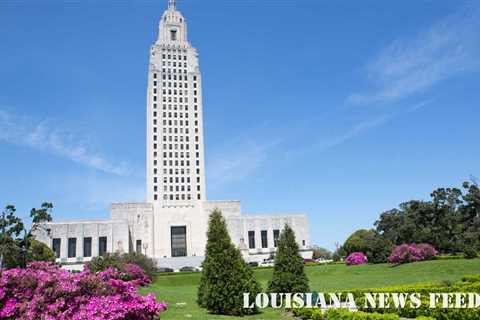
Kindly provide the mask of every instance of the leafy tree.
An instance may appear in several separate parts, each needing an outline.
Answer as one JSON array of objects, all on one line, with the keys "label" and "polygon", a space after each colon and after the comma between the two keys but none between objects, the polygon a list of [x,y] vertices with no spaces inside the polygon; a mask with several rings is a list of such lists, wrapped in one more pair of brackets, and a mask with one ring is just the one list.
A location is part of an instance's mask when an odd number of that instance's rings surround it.
[{"label": "leafy tree", "polygon": [[19,237],[24,229],[24,226],[20,218],[16,216],[16,208],[12,205],[7,205],[0,217],[0,259],[3,267],[10,268],[17,267],[20,263],[20,241]]},{"label": "leafy tree", "polygon": [[28,249],[27,254],[27,260],[28,262],[35,261],[44,261],[55,262],[56,257],[54,253],[48,246],[43,243],[36,240],[30,240]]},{"label": "leafy tree", "polygon": [[294,232],[290,226],[286,225],[285,226],[281,233],[277,243],[277,251],[275,257],[273,275],[268,284],[268,291],[272,293],[302,293],[309,292],[309,288],[308,279],[305,273],[303,259],[299,253],[299,247],[296,241]]},{"label": "leafy tree", "polygon": [[461,217],[460,217],[462,232],[464,239],[464,245],[467,247],[471,247],[475,250],[480,250],[480,187],[475,183],[464,182],[463,186],[467,193],[463,197],[464,203],[461,208]]},{"label": "leafy tree", "polygon": [[197,301],[200,306],[215,314],[235,315],[240,316],[258,312],[257,308],[249,309],[243,309],[243,293],[250,293],[250,297],[255,296],[260,292],[260,287],[258,283],[255,279],[252,271],[245,263],[238,248],[236,248],[232,242],[228,233],[226,223],[219,209],[215,209],[210,216],[207,237],[206,253],[205,258],[202,264],[203,269],[197,296]]},{"label": "leafy tree", "polygon": [[391,242],[387,240],[375,231],[376,230],[371,229],[369,230],[361,229],[356,231],[347,239],[342,247],[343,252],[345,257],[354,252],[361,252],[365,254],[368,258],[368,262],[373,263],[382,263],[386,262],[387,258],[391,252],[392,246]]},{"label": "leafy tree", "polygon": [[51,213],[53,208],[53,204],[51,203],[45,202],[41,205],[41,209],[32,208],[30,214],[31,219],[32,217],[32,227],[30,233],[31,233],[41,227],[41,224],[47,222],[51,222],[52,218]]},{"label": "leafy tree", "polygon": [[52,221],[51,212],[53,205],[50,203],[44,202],[40,209],[31,209],[32,226],[29,232],[27,232],[21,219],[16,216],[16,208],[12,205],[8,205],[2,212],[0,219],[0,253],[3,258],[3,266],[7,268],[12,268],[21,266],[25,267],[25,264],[29,261],[55,261],[54,252],[45,245],[33,239],[32,232],[40,228],[42,223]]}]

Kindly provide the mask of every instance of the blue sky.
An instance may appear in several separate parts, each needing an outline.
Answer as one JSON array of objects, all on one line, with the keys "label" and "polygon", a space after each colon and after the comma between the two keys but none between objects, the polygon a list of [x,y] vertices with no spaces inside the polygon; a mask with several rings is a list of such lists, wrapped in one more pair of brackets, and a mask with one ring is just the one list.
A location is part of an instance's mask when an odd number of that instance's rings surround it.
[{"label": "blue sky", "polygon": [[[203,77],[208,199],[240,199],[245,213],[305,212],[309,216],[313,243],[332,248],[357,228],[370,228],[380,213],[410,199],[425,199],[435,187],[459,185],[471,175],[479,177],[480,7],[476,2],[448,1],[328,1],[310,0],[220,1],[178,0],[178,7],[187,18],[190,42],[199,50]],[[0,4],[0,205],[16,204],[21,216],[27,216],[30,208],[48,200],[55,204],[54,218],[108,218],[108,204],[113,201],[143,201],[145,197],[145,103],[149,45],[156,39],[158,22],[167,0],[145,1],[4,0]]]}]

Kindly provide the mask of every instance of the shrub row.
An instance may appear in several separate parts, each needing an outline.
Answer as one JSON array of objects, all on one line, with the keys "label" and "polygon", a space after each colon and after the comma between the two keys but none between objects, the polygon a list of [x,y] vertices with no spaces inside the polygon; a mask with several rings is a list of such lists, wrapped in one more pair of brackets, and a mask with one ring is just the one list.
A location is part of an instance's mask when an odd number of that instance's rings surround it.
[{"label": "shrub row", "polygon": [[[361,311],[353,312],[349,311],[345,309],[330,309],[324,312],[319,309],[294,309],[293,312],[295,316],[300,318],[304,320],[367,320],[399,320],[400,318],[398,314],[392,313],[370,313]],[[434,320],[433,318],[422,316],[415,318],[418,320]]]},{"label": "shrub row", "polygon": [[[425,320],[429,319],[444,320],[476,320],[480,319],[480,309],[444,309],[440,308],[434,309],[429,309],[429,293],[469,292],[480,293],[480,275],[465,275],[461,281],[455,283],[443,282],[429,282],[410,285],[405,285],[368,289],[360,289],[352,291],[357,305],[361,312],[350,313],[343,309],[337,309],[323,313],[318,309],[295,309],[293,314],[302,319],[324,320],[322,319],[335,320],[339,319],[346,320],[367,320],[386,319],[413,318]],[[365,302],[364,293],[377,293],[405,293],[403,294],[419,293],[423,296],[421,308],[413,308],[407,307],[399,309],[392,308],[386,309],[381,309],[365,308]]]},{"label": "shrub row", "polygon": [[[442,282],[444,283],[426,283],[411,285],[396,286],[373,289],[365,289],[354,291],[357,306],[363,311],[384,313],[395,313],[402,317],[411,318],[424,316],[433,318],[439,320],[469,320],[480,319],[480,309],[445,309],[439,308],[435,309],[429,308],[428,293],[446,293],[459,292],[468,293],[466,292],[480,293],[480,275],[468,275],[463,277],[461,281],[454,283]],[[419,308],[413,308],[407,307],[399,309],[392,308],[386,309],[380,309],[364,308],[364,295],[367,291],[372,293],[379,292],[390,293],[394,292],[399,293],[420,293],[422,296],[422,306]]]}]

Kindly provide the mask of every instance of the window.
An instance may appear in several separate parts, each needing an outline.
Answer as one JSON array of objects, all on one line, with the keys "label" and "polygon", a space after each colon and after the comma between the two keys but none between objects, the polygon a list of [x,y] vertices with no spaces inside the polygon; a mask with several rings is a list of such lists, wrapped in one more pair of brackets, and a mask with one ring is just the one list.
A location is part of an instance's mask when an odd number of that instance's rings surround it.
[{"label": "window", "polygon": [[99,256],[104,256],[107,251],[107,237],[99,237]]},{"label": "window", "polygon": [[92,238],[90,237],[85,237],[83,240],[83,257],[91,257],[92,255]]},{"label": "window", "polygon": [[302,244],[304,247],[306,243],[305,240],[302,240]]},{"label": "window", "polygon": [[170,31],[171,37],[171,41],[176,41],[177,39],[177,30],[172,30]]},{"label": "window", "polygon": [[274,246],[275,247],[277,247],[277,245],[280,233],[280,230],[276,229],[274,230],[273,230]]},{"label": "window", "polygon": [[52,250],[54,251],[56,258],[60,258],[61,248],[61,239],[59,238],[54,238],[52,242]]},{"label": "window", "polygon": [[268,248],[268,247],[267,230],[262,230],[261,232],[261,236],[262,248]]},{"label": "window", "polygon": [[186,226],[180,226],[176,227],[171,227],[171,251],[172,257],[183,257],[187,256],[186,235]]},{"label": "window", "polygon": [[140,240],[136,240],[136,252],[138,253],[142,253],[142,240],[138,239]]},{"label": "window", "polygon": [[249,231],[248,234],[249,247],[250,249],[254,249],[255,247],[255,231]]},{"label": "window", "polygon": [[76,238],[69,238],[68,241],[68,258],[72,258],[76,257]]}]

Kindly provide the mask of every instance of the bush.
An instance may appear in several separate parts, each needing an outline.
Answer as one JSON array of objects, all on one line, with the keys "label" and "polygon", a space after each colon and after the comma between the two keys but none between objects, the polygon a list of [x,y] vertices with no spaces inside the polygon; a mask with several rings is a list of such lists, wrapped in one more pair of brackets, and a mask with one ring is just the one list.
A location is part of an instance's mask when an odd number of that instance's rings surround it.
[{"label": "bush", "polygon": [[286,224],[281,233],[277,243],[277,250],[274,261],[274,268],[272,278],[268,284],[268,292],[275,293],[302,293],[309,292],[308,278],[307,277],[304,270],[304,262],[299,253],[299,248],[295,238],[294,231]]},{"label": "bush", "polygon": [[27,261],[29,262],[40,261],[51,262],[55,262],[56,258],[54,253],[48,246],[43,243],[36,240],[30,240],[27,255]]},{"label": "bush", "polygon": [[121,254],[117,253],[108,253],[102,256],[96,257],[86,264],[86,268],[95,273],[107,270],[110,267],[114,268],[121,271],[125,271],[124,264],[133,264],[139,266],[147,275],[151,280],[154,278],[157,271],[156,265],[153,259],[149,258],[143,254],[134,252],[132,253]]},{"label": "bush", "polygon": [[50,263],[42,262],[29,263],[26,269],[14,269],[3,271],[0,281],[0,318],[24,320],[37,319],[61,319],[84,320],[92,319],[101,320],[123,320],[128,319],[149,320],[159,316],[166,308],[165,304],[157,302],[154,295],[141,296],[136,293],[137,287],[135,283],[118,279],[110,272],[103,274],[93,274],[87,270],[81,273],[73,274]]},{"label": "bush", "polygon": [[377,313],[368,313],[359,311],[357,312],[352,312],[345,309],[329,309],[325,314],[326,317],[323,319],[334,320],[398,320],[400,317],[396,314],[391,314],[387,313],[383,314]]},{"label": "bush", "polygon": [[477,258],[478,254],[476,250],[472,247],[466,247],[463,251],[464,258],[467,259],[472,259]]},{"label": "bush", "polygon": [[356,231],[350,235],[343,245],[340,254],[344,253],[343,254],[344,257],[354,252],[363,252],[367,256],[369,263],[385,263],[393,247],[391,243],[384,238],[384,237],[374,230],[368,230],[362,229]]},{"label": "bush", "polygon": [[197,296],[197,301],[200,306],[215,314],[236,315],[240,316],[259,312],[256,308],[248,309],[243,307],[243,293],[249,293],[252,298],[260,292],[260,286],[254,277],[253,272],[247,265],[243,259],[239,250],[232,242],[228,233],[226,223],[220,211],[216,208],[210,216],[207,237],[207,241],[205,258],[202,264],[202,274]]},{"label": "bush", "polygon": [[434,259],[437,255],[438,253],[436,249],[431,245],[430,244],[422,243],[423,244],[418,244],[417,247],[420,251],[423,256],[424,259],[422,260],[430,260]]},{"label": "bush", "polygon": [[[480,275],[471,275],[462,277],[463,281],[454,283],[448,282],[422,283],[411,285],[404,285],[380,288],[355,290],[353,293],[356,298],[356,304],[362,311],[375,312],[396,313],[402,317],[407,318],[414,318],[423,319],[422,316],[428,319],[447,320],[469,320],[480,319],[480,309],[476,308],[468,309],[443,309],[440,302],[436,308],[429,308],[429,293],[476,293],[480,292]],[[422,306],[419,308],[412,308],[407,304],[406,308],[394,309],[393,305],[390,309],[380,309],[364,308],[365,299],[364,292],[374,293],[378,292],[387,293],[401,293],[405,294],[418,293],[422,295]]]},{"label": "bush", "polygon": [[345,264],[348,265],[357,265],[366,264],[368,260],[366,256],[361,252],[352,252],[345,260]]},{"label": "bush", "polygon": [[394,248],[391,254],[388,259],[388,262],[394,264],[400,264],[428,260],[433,259],[437,255],[437,251],[431,245],[427,244],[422,244],[418,245],[414,244],[402,244]]},{"label": "bush", "polygon": [[462,281],[465,282],[475,283],[476,282],[480,282],[480,275],[467,275],[463,277],[462,276]]},{"label": "bush", "polygon": [[319,309],[301,308],[303,309],[294,309],[293,312],[295,316],[301,319],[306,320],[367,320],[398,320],[399,318],[398,314],[393,314],[369,313],[360,311],[356,312],[352,312],[345,309],[330,309],[324,312]]}]

